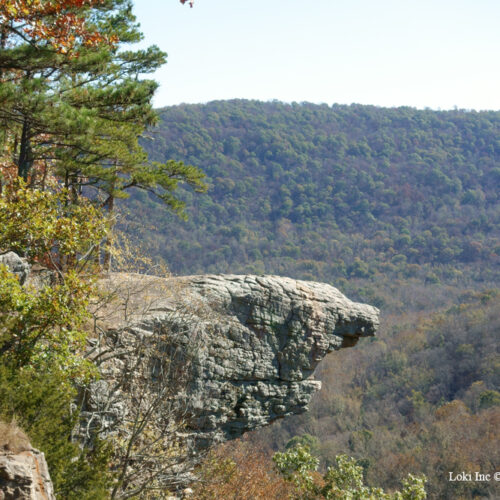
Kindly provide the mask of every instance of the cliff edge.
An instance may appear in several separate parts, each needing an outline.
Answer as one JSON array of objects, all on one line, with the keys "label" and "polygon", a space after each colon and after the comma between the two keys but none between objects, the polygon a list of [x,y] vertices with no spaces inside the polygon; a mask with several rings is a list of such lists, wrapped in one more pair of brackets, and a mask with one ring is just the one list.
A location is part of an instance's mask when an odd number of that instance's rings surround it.
[{"label": "cliff edge", "polygon": [[[115,436],[115,462],[121,467],[123,484],[137,492],[154,477],[158,487],[178,488],[193,481],[192,471],[205,449],[216,443],[235,438],[280,418],[306,411],[312,395],[321,388],[321,383],[314,379],[313,372],[321,360],[332,351],[355,345],[359,338],[374,336],[379,325],[378,310],[371,306],[353,302],[330,285],[275,276],[231,275],[209,275],[165,278],[136,274],[114,273],[100,280],[100,292],[92,302],[86,356],[97,366],[100,376],[88,385],[81,387],[77,402],[80,419],[74,438],[92,447],[95,437]],[[30,447],[15,456],[10,452],[1,455],[0,473],[1,491],[18,495],[23,487],[28,498],[45,479],[49,485],[42,493],[49,499],[53,493],[45,466],[43,480],[34,479],[30,471],[39,469],[44,457]],[[34,290],[51,284],[50,271],[30,269],[25,260],[10,252],[0,256],[0,264],[5,264]]]},{"label": "cliff edge", "polygon": [[[275,276],[229,275],[206,275],[163,279],[138,275],[113,275],[104,286],[121,294],[121,307],[114,306],[114,316],[108,318],[107,351],[121,354],[102,364],[103,379],[96,383],[84,409],[94,415],[99,414],[99,402],[106,401],[107,423],[101,421],[99,425],[112,428],[125,418],[127,407],[119,402],[124,393],[116,390],[114,402],[110,404],[109,389],[116,380],[117,370],[133,364],[130,358],[140,344],[156,343],[155,366],[149,366],[152,378],[162,365],[162,356],[169,359],[169,370],[190,365],[182,392],[186,397],[186,429],[208,443],[236,438],[245,432],[265,425],[276,419],[306,411],[312,395],[321,388],[321,383],[313,378],[313,370],[329,352],[354,345],[360,337],[374,336],[379,325],[378,310],[371,306],[353,302],[330,285]],[[115,312],[126,309],[121,318]],[[190,354],[179,358],[179,351]]]}]

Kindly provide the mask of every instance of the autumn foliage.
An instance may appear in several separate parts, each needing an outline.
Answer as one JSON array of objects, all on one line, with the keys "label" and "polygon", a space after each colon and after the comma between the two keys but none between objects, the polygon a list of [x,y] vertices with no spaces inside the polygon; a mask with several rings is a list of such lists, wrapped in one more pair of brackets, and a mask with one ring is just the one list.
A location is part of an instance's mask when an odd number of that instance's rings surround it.
[{"label": "autumn foliage", "polygon": [[204,463],[200,473],[201,482],[196,486],[194,497],[199,500],[238,499],[269,500],[282,500],[291,498],[295,488],[275,472],[268,453],[251,445],[247,440],[243,439],[222,446],[212,452]]},{"label": "autumn foliage", "polygon": [[105,37],[95,28],[90,26],[87,20],[87,15],[91,9],[103,5],[103,0],[67,0],[63,1],[29,0],[4,0],[0,5],[0,24],[3,42],[10,35],[15,35],[31,43],[42,41],[49,43],[52,47],[63,53],[70,51],[78,43],[87,46],[95,46],[101,43],[115,43],[116,39],[112,37]]}]

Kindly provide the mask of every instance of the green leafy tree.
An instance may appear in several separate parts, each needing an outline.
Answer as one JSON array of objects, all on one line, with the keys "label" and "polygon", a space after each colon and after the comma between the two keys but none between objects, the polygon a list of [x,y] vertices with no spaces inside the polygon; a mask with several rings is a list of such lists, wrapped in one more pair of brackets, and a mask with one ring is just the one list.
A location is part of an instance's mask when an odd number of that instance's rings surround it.
[{"label": "green leafy tree", "polygon": [[87,201],[77,206],[66,203],[68,194],[65,190],[55,193],[28,189],[21,181],[7,189],[0,195],[0,248],[5,251],[12,250],[34,262],[45,264],[52,272],[52,281],[42,286],[22,286],[5,266],[0,267],[0,350],[1,356],[12,358],[18,366],[43,364],[43,369],[70,371],[84,365],[81,352],[85,345],[86,334],[83,329],[84,323],[88,317],[87,305],[94,292],[93,281],[87,274],[94,261],[99,242],[107,234],[107,223],[101,212]]},{"label": "green leafy tree", "polygon": [[7,361],[3,355],[0,367],[0,421],[15,421],[28,435],[32,446],[43,451],[46,457],[57,497],[69,500],[103,500],[109,498],[108,491],[113,479],[109,466],[112,454],[110,444],[96,439],[94,449],[80,449],[79,445],[70,439],[78,419],[78,412],[71,410],[76,394],[76,390],[69,380],[56,371],[38,369],[29,366],[19,367]]},{"label": "green leafy tree", "polygon": [[83,360],[82,354],[86,337],[82,325],[87,316],[86,307],[90,290],[89,284],[79,279],[74,272],[68,272],[63,283],[53,286],[44,286],[39,292],[22,287],[15,276],[4,266],[0,266],[0,354],[4,362],[8,361],[19,367],[30,366],[36,369],[61,373],[62,378],[87,378],[91,366]]},{"label": "green leafy tree", "polygon": [[295,436],[288,441],[285,446],[286,450],[294,448],[298,446],[307,447],[313,456],[319,456],[320,450],[320,442],[318,438],[307,433],[299,436]]},{"label": "green leafy tree", "polygon": [[305,498],[313,498],[317,491],[316,483],[313,476],[313,472],[317,470],[319,463],[319,459],[311,454],[307,446],[298,445],[283,453],[278,452],[273,456],[273,460],[278,471],[286,480],[292,482],[297,488],[297,490],[303,493]]},{"label": "green leafy tree", "polygon": [[57,494],[64,499],[105,499],[112,480],[109,465],[112,451],[109,444],[96,440],[93,449],[81,449],[71,438],[75,426],[78,421],[78,412],[72,409],[78,386],[96,377],[95,367],[84,357],[87,335],[86,323],[89,319],[88,302],[96,294],[93,277],[89,276],[94,260],[93,253],[107,230],[107,223],[100,210],[87,201],[75,206],[67,203],[68,191],[54,192],[28,189],[22,181],[17,185],[10,186],[0,194],[0,249],[13,250],[27,257],[29,262],[47,264],[47,280],[35,284],[29,281],[22,285],[6,266],[0,265],[0,419],[6,421],[15,420],[29,435],[33,445],[45,452]]},{"label": "green leafy tree", "polygon": [[45,191],[28,189],[24,181],[18,181],[4,189],[0,196],[0,250],[5,251],[13,251],[31,261],[35,261],[61,273],[69,262],[78,263],[76,267],[79,272],[83,271],[86,265],[93,262],[92,253],[96,253],[99,242],[107,235],[109,224],[101,210],[85,199],[78,206],[67,202],[70,195],[69,190]]},{"label": "green leafy tree", "polygon": [[407,479],[403,481],[403,490],[392,493],[386,493],[380,488],[367,487],[363,483],[363,468],[357,464],[356,460],[345,455],[338,455],[336,459],[337,467],[329,467],[320,480],[315,474],[319,464],[319,460],[312,456],[307,446],[299,445],[283,453],[276,453],[273,458],[277,470],[288,481],[292,482],[297,487],[297,498],[305,499],[352,500],[422,500],[426,498],[426,494],[424,486],[425,480],[424,476],[418,477],[410,474]]}]

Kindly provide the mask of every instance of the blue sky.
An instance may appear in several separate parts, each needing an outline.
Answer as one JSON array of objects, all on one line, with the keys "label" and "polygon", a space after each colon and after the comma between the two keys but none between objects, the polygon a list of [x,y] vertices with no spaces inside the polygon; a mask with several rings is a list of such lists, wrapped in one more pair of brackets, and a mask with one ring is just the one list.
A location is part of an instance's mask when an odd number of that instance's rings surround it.
[{"label": "blue sky", "polygon": [[156,107],[182,103],[197,103],[220,99],[240,98],[325,103],[357,103],[390,106],[406,105],[421,108],[500,109],[500,0],[196,0],[194,8],[183,6],[176,0],[135,0],[135,12],[145,35],[145,44],[157,44],[168,53],[168,63],[153,76],[161,85],[155,100]]}]

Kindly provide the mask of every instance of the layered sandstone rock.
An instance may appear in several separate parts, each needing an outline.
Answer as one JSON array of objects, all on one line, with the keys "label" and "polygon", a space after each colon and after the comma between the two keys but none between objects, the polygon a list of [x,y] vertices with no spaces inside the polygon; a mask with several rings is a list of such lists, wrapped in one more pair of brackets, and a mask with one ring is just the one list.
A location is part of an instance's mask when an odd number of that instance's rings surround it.
[{"label": "layered sandstone rock", "polygon": [[43,453],[31,447],[25,434],[14,424],[8,424],[0,421],[0,500],[55,500],[53,489],[45,458]]},{"label": "layered sandstone rock", "polygon": [[[119,371],[117,366],[132,365],[126,352],[137,352],[136,343],[158,342],[158,333],[177,338],[176,342],[192,353],[189,385],[186,389],[187,401],[188,429],[208,443],[235,438],[245,432],[265,425],[276,419],[306,411],[311,397],[322,385],[311,376],[317,365],[329,352],[354,345],[360,337],[374,336],[378,326],[378,310],[371,306],[350,301],[334,287],[326,284],[301,281],[276,276],[226,275],[209,275],[162,279],[135,275],[114,277],[119,289],[138,287],[151,302],[147,310],[142,310],[145,300],[138,293],[134,298],[135,306],[130,307],[131,294],[127,294],[128,308],[127,321],[108,330],[108,349],[122,355],[101,365],[103,379],[96,383],[87,401],[87,410],[95,416],[105,400],[107,414],[99,424],[103,428],[115,427],[127,412],[126,395],[121,391],[115,391],[113,401],[107,396]],[[162,348],[165,355],[169,355],[169,348]]]}]

